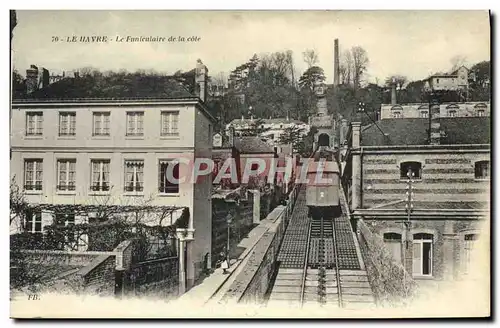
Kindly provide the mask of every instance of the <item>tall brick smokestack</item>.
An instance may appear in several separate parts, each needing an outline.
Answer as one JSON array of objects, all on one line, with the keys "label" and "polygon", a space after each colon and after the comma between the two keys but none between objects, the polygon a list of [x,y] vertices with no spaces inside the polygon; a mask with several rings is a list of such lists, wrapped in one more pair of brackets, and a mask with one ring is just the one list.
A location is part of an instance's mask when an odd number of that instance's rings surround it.
[{"label": "tall brick smokestack", "polygon": [[339,77],[340,79],[339,72],[339,64],[340,66],[339,59],[339,44],[338,39],[335,39],[334,42],[334,85],[335,87],[339,85]]},{"label": "tall brick smokestack", "polygon": [[393,78],[391,85],[391,105],[396,105],[397,103],[396,85],[396,83],[394,79]]}]

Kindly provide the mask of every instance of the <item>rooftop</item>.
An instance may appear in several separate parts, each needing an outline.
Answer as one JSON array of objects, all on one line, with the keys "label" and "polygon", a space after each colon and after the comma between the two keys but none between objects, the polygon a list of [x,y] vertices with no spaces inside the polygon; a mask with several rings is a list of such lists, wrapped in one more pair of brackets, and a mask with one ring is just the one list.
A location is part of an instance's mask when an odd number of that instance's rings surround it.
[{"label": "rooftop", "polygon": [[[381,131],[373,124],[363,127],[361,135],[361,146],[368,146],[408,145],[424,145],[428,144],[428,140],[429,118],[397,118],[395,119],[386,119],[376,122],[381,130],[388,134],[388,138],[384,138]],[[491,144],[490,121],[490,117],[455,117],[453,118],[440,118],[441,130],[444,134],[441,140],[441,144],[447,145],[462,144]]]},{"label": "rooftop", "polygon": [[88,75],[80,77],[68,77],[37,90],[26,96],[18,96],[14,98],[14,102],[39,101],[50,101],[56,100],[63,101],[79,99],[87,100],[91,99],[95,100],[106,99],[120,100],[125,99],[182,99],[191,98],[196,99],[198,97],[192,93],[186,85],[176,78],[169,76],[163,76],[139,74],[114,74],[106,76],[102,75],[100,76]]},{"label": "rooftop", "polygon": [[239,119],[235,119],[228,124],[235,125],[241,125],[248,124],[252,122],[260,121],[263,124],[288,124],[292,123],[297,124],[307,124],[299,120],[283,118],[270,118],[268,119],[245,119],[243,120]]},{"label": "rooftop", "polygon": [[235,142],[235,146],[240,152],[244,154],[261,153],[261,154],[266,153],[274,153],[274,149],[270,145],[265,142],[259,137],[235,137],[234,142]]}]

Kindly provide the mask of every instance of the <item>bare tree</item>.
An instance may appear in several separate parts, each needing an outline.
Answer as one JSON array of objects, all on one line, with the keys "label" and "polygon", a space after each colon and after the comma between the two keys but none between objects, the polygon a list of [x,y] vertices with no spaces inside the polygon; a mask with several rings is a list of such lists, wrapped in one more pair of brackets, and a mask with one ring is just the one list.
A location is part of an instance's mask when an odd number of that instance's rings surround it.
[{"label": "bare tree", "polygon": [[359,46],[356,46],[351,49],[352,54],[353,66],[353,84],[355,89],[359,88],[362,80],[367,68],[369,61],[367,53],[365,49]]},{"label": "bare tree", "polygon": [[467,63],[467,59],[465,56],[461,55],[457,55],[453,57],[450,60],[451,66],[452,64],[451,72],[453,72],[455,71],[462,66],[466,65]]},{"label": "bare tree", "polygon": [[307,49],[307,50],[303,52],[303,58],[304,62],[308,65],[308,69],[309,68],[313,66],[319,62],[318,57],[318,53],[313,49]]},{"label": "bare tree", "polygon": [[404,85],[405,86],[408,80],[406,76],[395,74],[396,75],[392,75],[386,78],[385,83],[385,84],[387,87],[391,87],[394,82],[397,86],[399,85],[402,89]]},{"label": "bare tree", "polygon": [[353,69],[354,64],[353,59],[351,52],[352,51],[347,50],[343,52],[341,59],[341,63],[339,69],[340,76],[341,80],[341,84],[348,85],[352,84],[352,78],[354,67]]}]

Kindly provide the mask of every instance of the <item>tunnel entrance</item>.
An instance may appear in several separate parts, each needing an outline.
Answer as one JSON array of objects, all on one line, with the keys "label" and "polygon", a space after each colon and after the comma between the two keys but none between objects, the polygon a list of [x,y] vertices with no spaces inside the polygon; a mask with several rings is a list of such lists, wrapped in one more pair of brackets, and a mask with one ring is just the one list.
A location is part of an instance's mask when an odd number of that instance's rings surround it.
[{"label": "tunnel entrance", "polygon": [[330,138],[327,133],[323,133],[318,136],[318,145],[321,146],[329,146],[330,144]]}]

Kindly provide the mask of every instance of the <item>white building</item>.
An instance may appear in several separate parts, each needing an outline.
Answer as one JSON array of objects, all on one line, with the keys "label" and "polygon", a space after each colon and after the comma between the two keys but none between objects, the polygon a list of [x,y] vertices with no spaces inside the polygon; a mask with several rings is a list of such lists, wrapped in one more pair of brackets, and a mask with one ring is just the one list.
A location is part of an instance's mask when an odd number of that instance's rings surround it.
[{"label": "white building", "polygon": [[[115,94],[107,96],[99,89],[98,98],[92,96],[76,99],[67,99],[75,93],[75,85],[86,88],[83,81],[67,78],[34,92],[25,99],[14,99],[12,106],[11,161],[11,176],[24,193],[28,202],[36,204],[79,204],[86,205],[105,200],[108,205],[134,205],[150,201],[150,205],[188,207],[190,212],[188,232],[196,237],[186,245],[186,275],[188,288],[201,273],[206,254],[211,251],[211,175],[195,184],[189,178],[179,183],[166,181],[167,170],[172,170],[174,177],[189,177],[190,167],[179,163],[177,158],[211,157],[212,127],[215,120],[208,112],[203,102],[207,72],[206,67],[200,63],[197,68],[198,95],[193,95],[177,82],[167,77],[148,77],[156,81],[139,81],[147,87],[130,90],[131,94],[123,92],[118,98]],[[35,213],[26,226],[34,233],[43,233],[45,226],[52,223],[54,216],[50,213]],[[165,87],[151,90],[146,86],[161,84]],[[74,221],[85,222],[89,217],[74,217]],[[178,256],[183,256],[184,248]]]},{"label": "white building", "polygon": [[[309,125],[299,120],[287,118],[282,118],[257,119],[252,116],[249,120],[243,117],[240,119],[235,119],[226,125],[226,131],[233,127],[236,136],[240,136],[244,134],[244,132],[253,128],[257,128],[262,131],[259,136],[268,140],[268,143],[273,146],[281,146],[280,142],[280,136],[288,129],[299,129],[302,136],[307,135],[310,129]],[[259,124],[259,126],[255,125]]]}]

